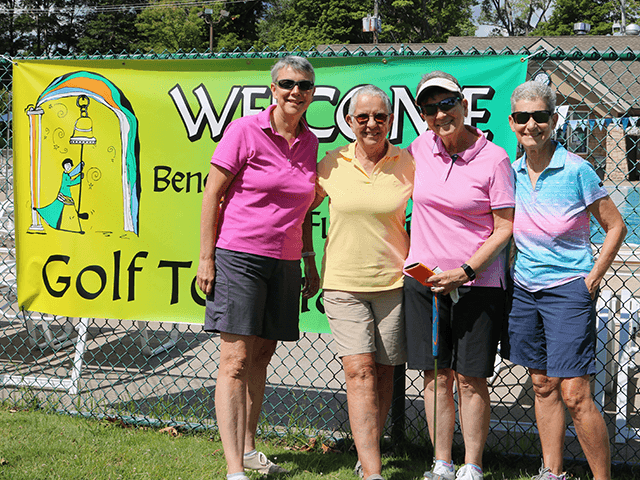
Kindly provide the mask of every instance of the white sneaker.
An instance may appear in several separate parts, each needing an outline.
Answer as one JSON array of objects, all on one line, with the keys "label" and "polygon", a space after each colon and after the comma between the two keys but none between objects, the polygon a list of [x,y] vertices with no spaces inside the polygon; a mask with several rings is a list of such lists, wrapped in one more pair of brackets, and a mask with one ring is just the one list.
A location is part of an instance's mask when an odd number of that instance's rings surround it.
[{"label": "white sneaker", "polygon": [[454,480],[455,476],[455,471],[452,465],[450,469],[447,463],[443,461],[436,461],[434,466],[432,470],[424,473],[424,478],[430,480]]},{"label": "white sneaker", "polygon": [[255,470],[264,475],[272,474],[277,473],[289,473],[287,470],[272,462],[268,459],[264,453],[260,452],[256,452],[256,454],[248,458],[244,457],[243,461],[243,465],[245,469]]},{"label": "white sneaker", "polygon": [[456,475],[456,480],[483,480],[483,472],[479,471],[477,466],[470,464],[466,464],[459,469]]}]

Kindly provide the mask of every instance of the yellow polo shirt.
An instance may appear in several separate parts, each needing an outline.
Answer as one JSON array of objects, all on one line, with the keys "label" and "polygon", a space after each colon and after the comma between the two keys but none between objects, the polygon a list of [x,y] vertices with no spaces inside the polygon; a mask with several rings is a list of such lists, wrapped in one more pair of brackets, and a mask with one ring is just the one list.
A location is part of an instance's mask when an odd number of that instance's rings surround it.
[{"label": "yellow polo shirt", "polygon": [[348,291],[365,292],[389,290],[403,286],[403,265],[409,249],[409,238],[404,228],[407,203],[412,194],[415,168],[413,157],[406,150],[390,144],[386,156],[378,162],[369,177],[355,156],[355,142],[327,153],[318,164],[316,186],[317,194],[329,197],[330,225],[325,245],[322,269],[322,288]]}]

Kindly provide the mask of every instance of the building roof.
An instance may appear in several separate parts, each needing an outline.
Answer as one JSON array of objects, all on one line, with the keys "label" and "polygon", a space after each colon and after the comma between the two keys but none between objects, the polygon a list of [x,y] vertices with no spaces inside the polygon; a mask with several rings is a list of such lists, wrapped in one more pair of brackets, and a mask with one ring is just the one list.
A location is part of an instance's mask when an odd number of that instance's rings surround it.
[{"label": "building roof", "polygon": [[561,98],[559,104],[572,104],[591,111],[598,117],[640,116],[640,36],[608,35],[573,35],[571,36],[547,37],[519,36],[515,37],[450,37],[446,43],[403,44],[371,44],[323,45],[318,47],[319,53],[329,49],[335,52],[346,51],[351,54],[379,52],[383,54],[431,54],[438,52],[464,54],[470,53],[477,54],[519,54],[532,55],[541,49],[549,54],[542,58],[532,56],[529,60],[528,78],[534,78],[540,71],[547,73]]}]

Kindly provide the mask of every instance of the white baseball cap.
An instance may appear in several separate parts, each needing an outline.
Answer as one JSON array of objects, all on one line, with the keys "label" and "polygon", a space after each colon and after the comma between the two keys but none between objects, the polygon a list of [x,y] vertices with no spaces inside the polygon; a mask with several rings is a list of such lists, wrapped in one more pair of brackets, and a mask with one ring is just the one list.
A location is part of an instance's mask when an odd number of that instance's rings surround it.
[{"label": "white baseball cap", "polygon": [[460,87],[454,82],[446,78],[439,77],[435,77],[430,79],[420,86],[416,96],[416,103],[419,104],[421,96],[425,94],[427,89],[435,87],[438,87],[454,93],[458,93],[462,98],[462,92]]}]

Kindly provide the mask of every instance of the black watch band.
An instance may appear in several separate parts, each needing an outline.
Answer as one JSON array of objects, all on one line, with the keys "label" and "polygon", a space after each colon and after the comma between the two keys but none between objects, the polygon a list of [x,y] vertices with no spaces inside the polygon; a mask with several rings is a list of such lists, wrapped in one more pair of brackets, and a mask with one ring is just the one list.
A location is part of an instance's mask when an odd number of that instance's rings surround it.
[{"label": "black watch band", "polygon": [[461,267],[470,280],[472,281],[476,278],[476,274],[472,267],[471,268],[468,264],[464,263]]}]

